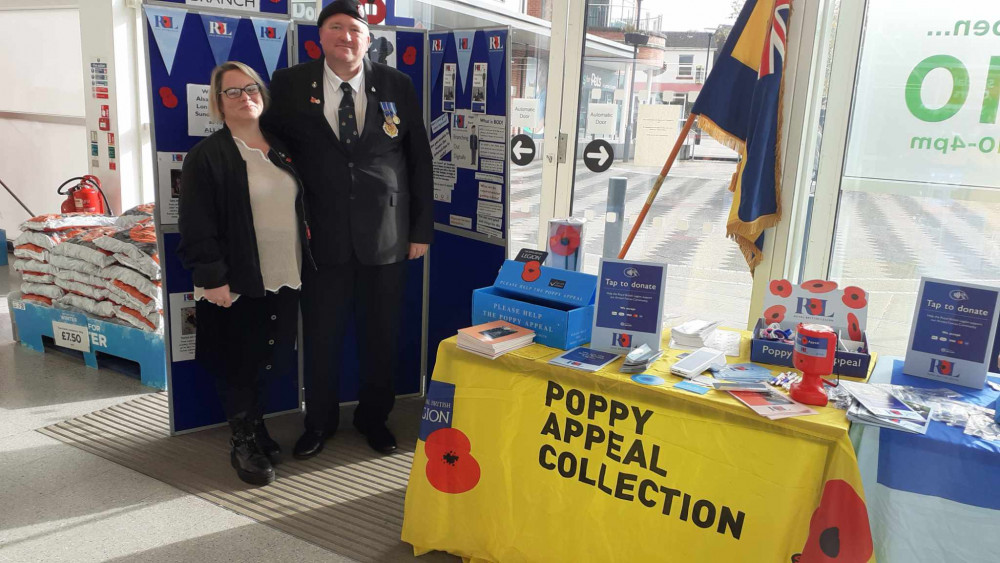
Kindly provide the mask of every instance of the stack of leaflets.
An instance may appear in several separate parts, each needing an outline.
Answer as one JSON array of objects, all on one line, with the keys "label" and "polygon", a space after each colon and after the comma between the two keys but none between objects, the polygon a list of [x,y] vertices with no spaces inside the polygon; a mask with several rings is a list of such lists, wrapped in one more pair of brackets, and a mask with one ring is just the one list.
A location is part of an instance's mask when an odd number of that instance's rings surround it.
[{"label": "stack of leaflets", "polygon": [[853,422],[925,435],[933,414],[931,407],[911,401],[903,401],[886,389],[869,384],[845,381],[841,381],[840,385],[853,397],[854,401],[847,411],[847,419]]},{"label": "stack of leaflets", "polygon": [[643,372],[662,355],[662,351],[658,350],[652,350],[646,343],[628,352],[619,371],[622,373],[639,373]]},{"label": "stack of leaflets", "polygon": [[706,341],[713,334],[720,323],[701,320],[692,320],[671,328],[671,347],[679,349],[697,349],[707,346]]},{"label": "stack of leaflets", "polygon": [[817,414],[817,411],[796,402],[776,390],[770,388],[766,391],[728,391],[731,395],[758,414],[772,420],[790,417]]},{"label": "stack of leaflets", "polygon": [[499,320],[462,329],[458,331],[457,340],[457,346],[462,349],[490,359],[494,359],[508,352],[532,344],[535,335],[534,331],[517,326],[502,320]]}]

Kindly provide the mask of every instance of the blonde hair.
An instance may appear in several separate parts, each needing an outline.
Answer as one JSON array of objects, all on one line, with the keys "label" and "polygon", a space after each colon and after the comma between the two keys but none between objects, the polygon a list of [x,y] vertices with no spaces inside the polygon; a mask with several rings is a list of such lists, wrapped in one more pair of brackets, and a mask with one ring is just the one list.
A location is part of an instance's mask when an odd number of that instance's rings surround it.
[{"label": "blonde hair", "polygon": [[221,109],[220,98],[223,94],[221,90],[222,77],[224,73],[233,70],[242,72],[260,86],[260,94],[262,98],[263,106],[264,111],[268,108],[270,101],[270,95],[260,76],[253,68],[239,61],[227,61],[214,68],[211,75],[210,87],[211,97],[209,101],[209,107],[210,113],[213,119],[220,121],[224,120],[224,115]]}]

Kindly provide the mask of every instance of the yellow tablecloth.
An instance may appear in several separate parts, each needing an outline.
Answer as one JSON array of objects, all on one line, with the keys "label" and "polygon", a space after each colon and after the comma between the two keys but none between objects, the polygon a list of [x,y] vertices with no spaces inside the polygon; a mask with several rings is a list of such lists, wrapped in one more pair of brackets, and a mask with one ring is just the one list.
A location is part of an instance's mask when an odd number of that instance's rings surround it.
[{"label": "yellow tablecloth", "polygon": [[[619,372],[621,358],[594,374],[547,364],[562,351],[535,344],[492,361],[458,349],[453,337],[440,344],[406,496],[402,539],[413,545],[417,554],[439,549],[476,561],[740,561],[863,562],[871,559],[871,541],[860,478],[844,412],[831,407],[817,408],[820,414],[772,421],[759,416],[727,394],[713,391],[701,396],[671,387],[680,379],[668,373],[680,351],[670,350],[646,372],[664,377],[664,386],[642,386]],[[744,333],[740,358],[730,358],[730,363],[749,362],[749,333]]]}]

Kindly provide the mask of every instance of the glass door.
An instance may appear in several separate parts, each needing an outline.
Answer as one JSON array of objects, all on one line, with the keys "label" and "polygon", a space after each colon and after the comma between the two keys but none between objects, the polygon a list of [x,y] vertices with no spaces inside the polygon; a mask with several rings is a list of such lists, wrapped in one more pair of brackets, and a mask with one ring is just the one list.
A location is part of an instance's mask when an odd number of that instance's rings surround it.
[{"label": "glass door", "polygon": [[[596,274],[601,256],[616,256],[670,152],[737,15],[731,6],[690,7],[667,1],[591,0],[586,7],[586,41],[583,49],[574,126],[577,138],[570,178],[570,205],[564,212],[585,222],[583,271]],[[732,200],[728,187],[736,166],[737,154],[695,128],[682,141],[680,152],[628,254],[630,259],[667,263],[669,300],[664,317],[671,325],[694,318],[719,320],[731,327],[746,327],[754,279],[738,246],[726,238],[726,221]],[[624,185],[624,196],[612,194],[614,184]]]},{"label": "glass door", "polygon": [[[905,354],[920,277],[927,276],[994,285],[1000,284],[1000,183],[996,171],[1000,158],[997,111],[1000,94],[1000,59],[985,18],[970,17],[985,6],[981,1],[965,0],[943,3],[928,0],[900,3],[889,0],[870,0],[866,3],[842,3],[838,27],[854,35],[837,40],[821,157],[803,278],[828,276],[844,285],[856,285],[868,291],[868,338],[874,351],[896,355]],[[853,86],[842,90],[835,87],[837,83]]]}]

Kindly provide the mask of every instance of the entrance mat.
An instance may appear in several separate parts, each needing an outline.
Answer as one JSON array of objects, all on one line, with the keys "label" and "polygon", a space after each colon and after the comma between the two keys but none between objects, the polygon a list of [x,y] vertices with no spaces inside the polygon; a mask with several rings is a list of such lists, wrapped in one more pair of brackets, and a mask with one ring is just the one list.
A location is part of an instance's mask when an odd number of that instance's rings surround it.
[{"label": "entrance mat", "polygon": [[[423,398],[398,399],[389,426],[396,431],[400,448],[393,455],[383,456],[371,450],[363,437],[350,425],[351,408],[343,409],[340,429],[321,454],[307,461],[294,460],[289,453],[303,426],[300,413],[271,418],[267,422],[269,432],[282,446],[285,461],[276,467],[277,481],[265,487],[252,487],[239,480],[230,464],[227,426],[174,437],[169,436],[169,418],[166,393],[154,393],[38,430],[48,436],[161,481],[220,506],[344,556],[360,561],[413,561],[412,548],[400,540],[404,495],[415,446]],[[453,562],[458,559],[439,552],[420,557],[419,562]]]}]

